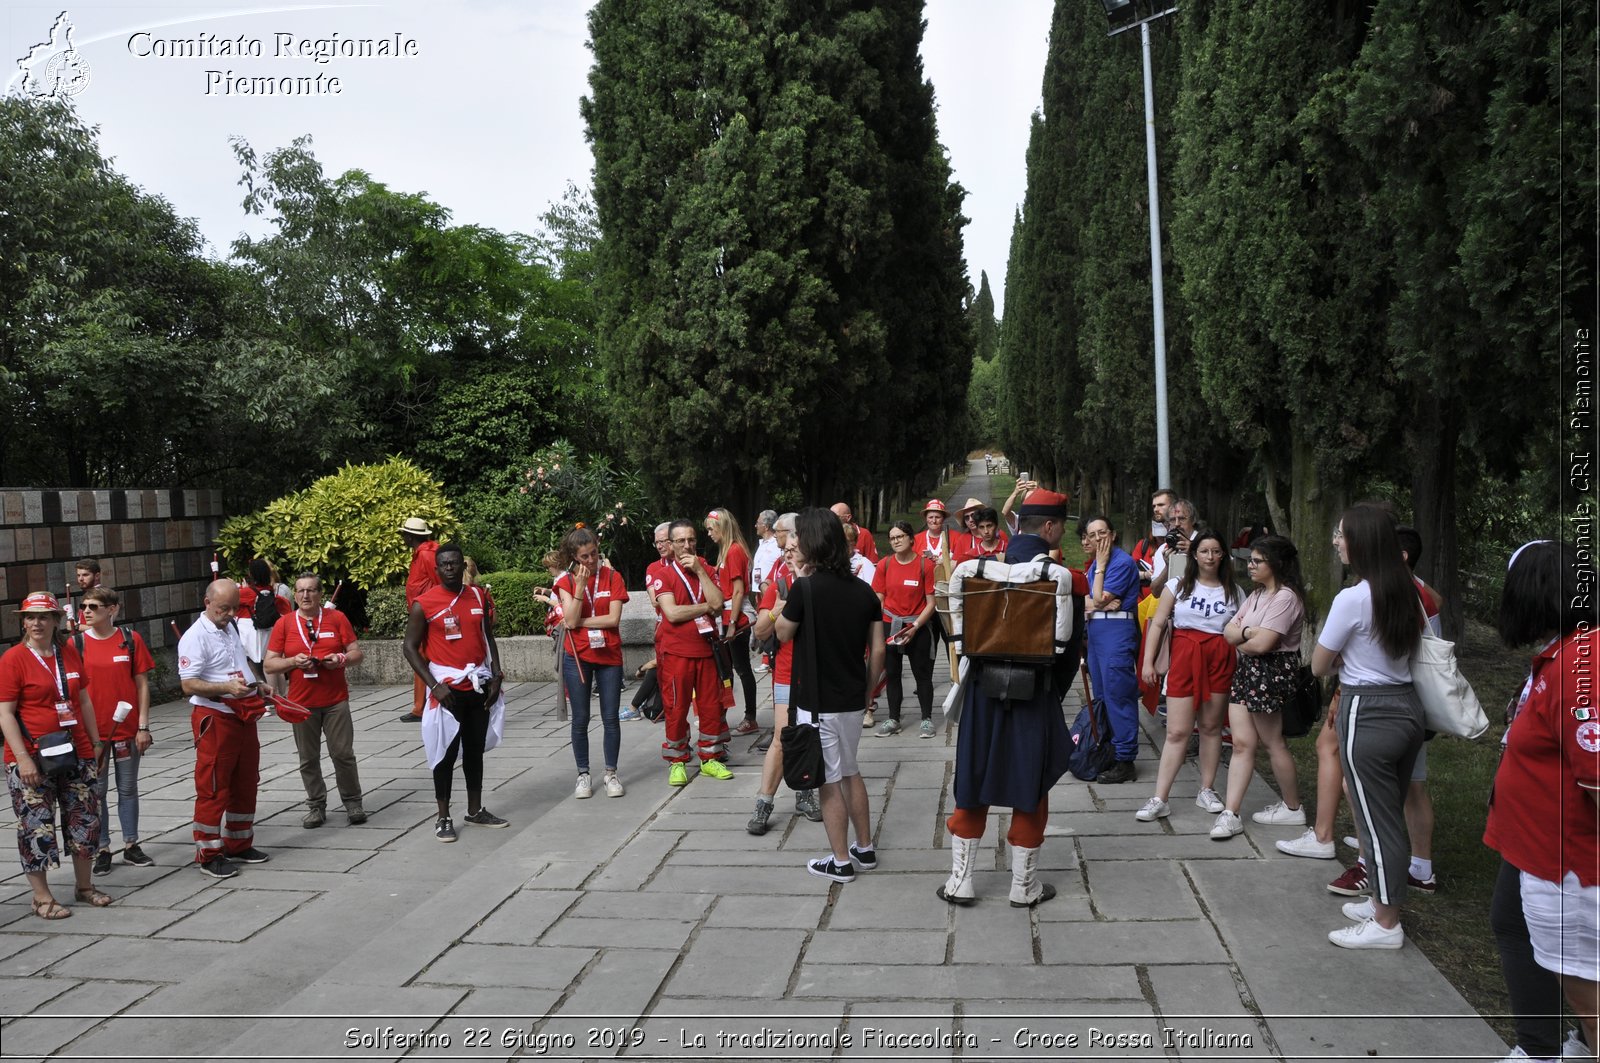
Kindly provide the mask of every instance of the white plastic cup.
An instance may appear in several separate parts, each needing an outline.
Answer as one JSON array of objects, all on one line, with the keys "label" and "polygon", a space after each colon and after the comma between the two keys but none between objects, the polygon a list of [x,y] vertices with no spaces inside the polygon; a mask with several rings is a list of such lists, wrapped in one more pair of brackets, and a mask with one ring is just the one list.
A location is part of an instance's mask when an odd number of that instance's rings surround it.
[{"label": "white plastic cup", "polygon": [[133,708],[131,703],[124,701],[119,701],[116,706],[113,715],[113,721],[120,723],[126,720]]}]

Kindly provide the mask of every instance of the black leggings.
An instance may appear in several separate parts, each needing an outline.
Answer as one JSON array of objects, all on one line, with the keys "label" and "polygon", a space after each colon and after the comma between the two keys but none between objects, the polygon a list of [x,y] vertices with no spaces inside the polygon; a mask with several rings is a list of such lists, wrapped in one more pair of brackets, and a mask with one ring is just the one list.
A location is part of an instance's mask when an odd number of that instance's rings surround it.
[{"label": "black leggings", "polygon": [[890,716],[894,720],[900,720],[903,697],[902,676],[902,658],[909,658],[922,719],[931,719],[932,711],[934,658],[932,652],[932,633],[927,625],[916,632],[906,646],[890,645],[886,647],[885,665],[887,680],[887,698]]},{"label": "black leggings", "polygon": [[756,718],[757,694],[757,686],[750,659],[751,639],[751,627],[747,626],[731,639],[728,644],[731,652],[733,669],[740,678],[744,694],[745,718],[752,721]]},{"label": "black leggings", "polygon": [[433,770],[433,777],[436,800],[447,803],[451,796],[453,775],[458,749],[460,750],[465,786],[469,795],[481,795],[484,749],[489,722],[489,711],[483,694],[472,691],[452,690],[451,697],[453,707],[447,709],[458,721],[459,731],[448,747],[443,758]]},{"label": "black leggings", "polygon": [[1496,942],[1513,1015],[1516,1044],[1532,1058],[1560,1058],[1564,1033],[1562,1015],[1564,996],[1558,976],[1536,962],[1522,907],[1519,870],[1502,859],[1491,902],[1490,923]]}]

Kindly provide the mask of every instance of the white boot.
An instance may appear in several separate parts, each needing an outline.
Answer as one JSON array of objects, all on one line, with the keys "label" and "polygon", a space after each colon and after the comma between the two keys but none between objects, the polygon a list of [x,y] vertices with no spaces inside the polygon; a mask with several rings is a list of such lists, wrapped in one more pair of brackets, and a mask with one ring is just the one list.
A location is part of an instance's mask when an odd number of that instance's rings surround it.
[{"label": "white boot", "polygon": [[1054,885],[1039,882],[1035,875],[1040,849],[1012,846],[1013,881],[1010,893],[1010,902],[1013,907],[1030,908],[1049,900],[1057,894]]},{"label": "white boot", "polygon": [[937,897],[954,905],[969,906],[975,903],[975,894],[971,876],[976,853],[981,843],[981,838],[968,839],[951,836],[952,872],[946,883],[937,890]]}]

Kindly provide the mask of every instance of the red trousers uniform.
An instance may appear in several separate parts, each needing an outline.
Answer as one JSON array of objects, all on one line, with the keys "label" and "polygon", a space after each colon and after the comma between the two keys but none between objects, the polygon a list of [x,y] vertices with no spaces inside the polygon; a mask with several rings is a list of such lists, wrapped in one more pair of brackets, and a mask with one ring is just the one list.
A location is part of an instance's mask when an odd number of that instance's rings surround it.
[{"label": "red trousers uniform", "polygon": [[725,721],[721,683],[712,657],[685,657],[662,651],[658,657],[658,670],[663,702],[666,739],[663,743],[663,758],[671,762],[687,762],[690,757],[688,743],[688,717],[691,701],[694,707],[699,735],[698,752],[701,762],[725,759],[728,727]]},{"label": "red trousers uniform", "polygon": [[197,848],[197,862],[204,864],[224,855],[240,854],[253,847],[253,825],[259,779],[260,745],[255,721],[245,722],[232,715],[201,706],[193,706],[191,721],[197,753],[195,772],[195,800],[193,832]]}]

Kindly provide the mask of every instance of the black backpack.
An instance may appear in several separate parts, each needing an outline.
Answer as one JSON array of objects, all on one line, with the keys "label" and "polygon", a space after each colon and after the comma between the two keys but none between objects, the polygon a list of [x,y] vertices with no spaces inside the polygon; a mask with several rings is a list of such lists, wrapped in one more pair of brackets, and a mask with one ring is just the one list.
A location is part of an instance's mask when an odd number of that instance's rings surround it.
[{"label": "black backpack", "polygon": [[276,625],[279,615],[275,593],[271,587],[258,589],[252,612],[253,627],[258,630],[270,630]]}]

